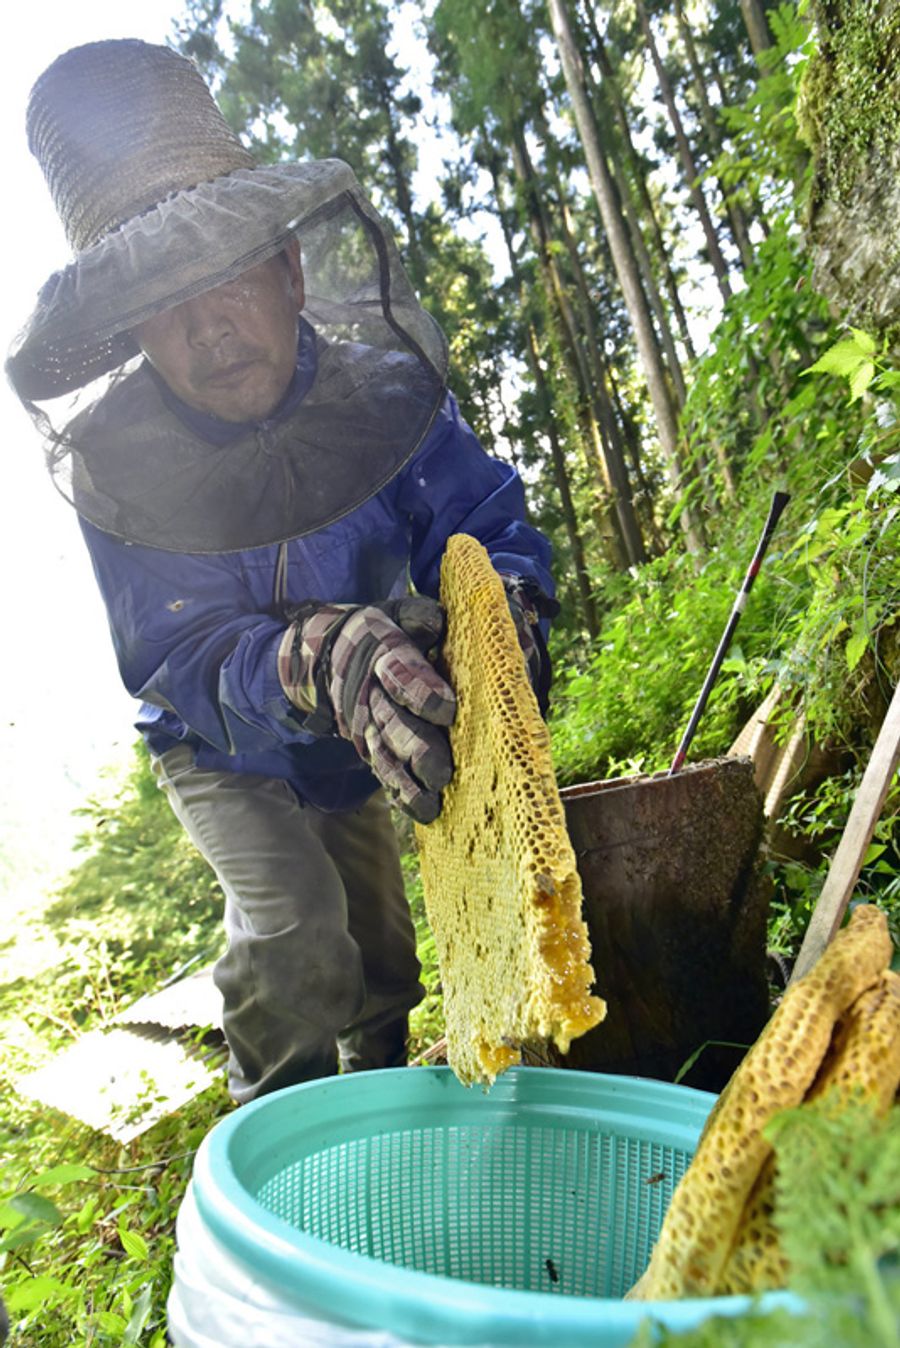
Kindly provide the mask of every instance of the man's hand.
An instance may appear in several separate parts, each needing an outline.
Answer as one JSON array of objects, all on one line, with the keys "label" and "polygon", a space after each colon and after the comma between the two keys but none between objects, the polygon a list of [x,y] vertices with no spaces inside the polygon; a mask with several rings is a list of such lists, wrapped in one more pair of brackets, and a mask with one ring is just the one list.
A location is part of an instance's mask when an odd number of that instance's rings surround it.
[{"label": "man's hand", "polygon": [[288,699],[307,716],[306,727],[316,733],[336,732],[351,742],[397,804],[420,823],[433,822],[440,810],[440,793],[451,779],[453,767],[446,727],[453,723],[457,706],[454,693],[425,657],[438,648],[444,632],[445,616],[438,602],[422,597],[409,597],[376,605],[309,604],[295,610],[279,651],[279,676]]}]

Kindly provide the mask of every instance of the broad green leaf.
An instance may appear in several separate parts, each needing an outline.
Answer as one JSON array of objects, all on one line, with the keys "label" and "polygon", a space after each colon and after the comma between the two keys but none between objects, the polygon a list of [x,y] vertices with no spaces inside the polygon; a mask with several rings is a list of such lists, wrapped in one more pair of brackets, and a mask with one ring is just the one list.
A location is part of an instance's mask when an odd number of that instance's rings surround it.
[{"label": "broad green leaf", "polygon": [[865,854],[863,861],[863,866],[869,865],[878,859],[886,850],[886,844],[871,842]]},{"label": "broad green leaf", "polygon": [[850,510],[846,507],[829,507],[821,511],[816,522],[816,533],[832,533],[843,524]]},{"label": "broad green leaf", "polygon": [[56,1205],[48,1199],[38,1194],[28,1192],[15,1195],[10,1199],[8,1205],[30,1221],[43,1223],[50,1226],[56,1226],[62,1223],[63,1217]]},{"label": "broad green leaf", "polygon": [[123,1335],[127,1327],[127,1323],[124,1317],[114,1312],[104,1310],[95,1313],[92,1318],[98,1329],[105,1334],[117,1336]]},{"label": "broad green leaf", "polygon": [[850,330],[853,338],[856,344],[863,353],[871,357],[875,355],[876,349],[876,341],[868,333],[861,329],[851,327]]},{"label": "broad green leaf", "polygon": [[875,364],[871,361],[865,360],[850,374],[849,381],[851,396],[851,403],[861,397],[871,383],[875,373]]},{"label": "broad green leaf", "polygon": [[854,670],[862,657],[869,643],[870,635],[868,629],[864,627],[856,626],[847,642],[845,654],[848,670]]},{"label": "broad green leaf", "polygon": [[32,1224],[26,1224],[9,1232],[0,1240],[0,1253],[6,1253],[32,1245],[49,1229],[45,1226],[40,1226]]},{"label": "broad green leaf", "polygon": [[7,1288],[4,1295],[9,1310],[15,1312],[28,1312],[42,1306],[53,1306],[76,1295],[76,1290],[47,1274],[31,1278]]},{"label": "broad green leaf", "polygon": [[843,340],[828,349],[816,362],[801,373],[805,375],[813,373],[832,373],[848,378],[861,363],[871,363],[866,352],[861,350],[854,340]]},{"label": "broad green leaf", "polygon": [[76,1215],[74,1220],[76,1229],[83,1234],[88,1230],[94,1220],[99,1206],[99,1202],[96,1194],[90,1194],[88,1198]]},{"label": "broad green leaf", "polygon": [[34,1188],[42,1188],[95,1178],[97,1173],[95,1169],[89,1166],[69,1163],[63,1163],[39,1174],[31,1181]]},{"label": "broad green leaf", "polygon": [[145,1240],[138,1232],[121,1228],[119,1234],[123,1248],[130,1257],[145,1261],[149,1259],[149,1251]]},{"label": "broad green leaf", "polygon": [[132,1309],[123,1337],[123,1345],[135,1345],[139,1343],[141,1333],[150,1313],[152,1302],[152,1282],[144,1285]]}]

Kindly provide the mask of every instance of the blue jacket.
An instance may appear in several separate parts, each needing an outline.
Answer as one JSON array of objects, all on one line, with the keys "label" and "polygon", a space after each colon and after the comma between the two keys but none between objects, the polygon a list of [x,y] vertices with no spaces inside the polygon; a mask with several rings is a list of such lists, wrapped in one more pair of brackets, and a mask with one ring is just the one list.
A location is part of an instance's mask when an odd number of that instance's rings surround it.
[{"label": "blue jacket", "polygon": [[459,531],[480,539],[498,570],[533,579],[547,596],[553,594],[549,543],[524,521],[524,492],[513,468],[487,456],[448,394],[423,445],[385,488],[361,506],[330,526],[282,544],[213,555],[175,553],[121,541],[82,519],[81,524],[107,609],[121,675],[129,692],[143,702],[137,726],[156,755],[182,741],[194,746],[199,767],[266,775],[287,780],[301,798],[324,810],[356,809],[378,784],[347,741],[334,737],[317,739],[302,730],[299,716],[282,693],[275,659],[284,630],[283,605],[309,599],[342,602],[373,602],[407,593],[409,579],[420,593],[438,597],[440,563],[447,537]]}]

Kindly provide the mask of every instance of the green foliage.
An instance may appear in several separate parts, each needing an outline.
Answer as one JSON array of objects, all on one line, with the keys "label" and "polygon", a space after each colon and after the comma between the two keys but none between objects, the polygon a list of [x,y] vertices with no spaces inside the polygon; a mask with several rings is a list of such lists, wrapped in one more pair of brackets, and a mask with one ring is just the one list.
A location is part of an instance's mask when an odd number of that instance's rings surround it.
[{"label": "green foliage", "polygon": [[[174,1217],[189,1174],[191,1152],[228,1103],[223,1088],[214,1089],[125,1149],[79,1124],[18,1098],[13,1081],[82,1031],[103,1025],[127,1003],[218,946],[221,904],[212,874],[188,844],[149,772],[146,754],[139,749],[126,781],[111,784],[82,807],[85,828],[78,845],[83,858],[55,898],[17,934],[24,951],[29,931],[41,925],[50,963],[28,977],[18,974],[0,987],[0,1027],[4,1105],[0,1126],[0,1281],[14,1324],[13,1344],[60,1348],[76,1343],[100,1345],[138,1343],[154,1348],[164,1343],[164,1301],[170,1281]],[[111,1172],[129,1166],[149,1167],[132,1175]]]},{"label": "green foliage", "polygon": [[165,1300],[171,1280],[175,1217],[188,1179],[193,1155],[202,1137],[229,1106],[223,1087],[212,1089],[125,1148],[52,1111],[28,1106],[7,1090],[0,1130],[0,1162],[3,1178],[0,1194],[0,1279],[12,1326],[11,1348],[68,1348],[75,1343],[99,1348],[137,1344],[152,1348],[165,1346]]},{"label": "green foliage", "polygon": [[[603,624],[595,652],[578,671],[556,678],[552,727],[555,764],[564,783],[637,771],[654,771],[668,766],[704,679],[746,568],[724,548],[714,551],[697,573],[689,556],[670,553],[640,569],[629,588],[632,596],[617,606]],[[753,592],[752,603],[711,698],[691,755],[696,759],[724,750],[771,668],[770,639],[778,590],[770,576],[779,562],[777,546],[769,569],[762,574]]]},{"label": "green foliage", "polygon": [[[887,1117],[878,1119],[862,1104],[834,1115],[825,1102],[783,1113],[768,1130],[777,1151],[776,1208],[785,1252],[794,1272],[792,1280],[798,1292],[848,1299],[837,1336],[840,1342],[863,1342],[900,1345],[900,1287],[894,1267],[900,1252],[900,1108],[895,1107]],[[810,1245],[815,1244],[815,1257],[811,1257]],[[867,1327],[869,1339],[861,1337]]]},{"label": "green foliage", "polygon": [[[783,735],[802,713],[811,743],[824,747],[840,766],[788,803],[783,825],[796,845],[791,854],[769,864],[776,887],[770,938],[775,948],[791,953],[805,928],[900,669],[898,634],[900,527],[897,393],[900,373],[890,366],[887,347],[859,328],[835,334],[825,304],[805,281],[809,266],[800,222],[809,175],[808,157],[797,139],[794,90],[815,46],[803,16],[789,5],[767,13],[776,40],[766,62],[766,72],[742,107],[722,110],[733,144],[715,167],[729,181],[745,181],[769,209],[769,229],[692,377],[683,420],[702,488],[694,500],[705,508],[709,548],[696,570],[688,558],[669,553],[622,581],[604,582],[606,609],[599,637],[586,656],[560,632],[554,637],[557,668],[552,733],[560,777],[565,783],[666,768],[687,721],[757,539],[773,488],[787,489],[792,499],[766,560],[690,751],[693,760],[727,751],[740,726],[777,679],[783,690]],[[896,925],[900,860],[897,848],[898,792],[890,792],[858,892],[883,904]],[[732,464],[738,496],[728,496],[711,470],[712,447]],[[735,399],[735,387],[751,381],[756,400]]]},{"label": "green foliage", "polygon": [[191,1157],[202,1136],[229,1105],[223,1086],[214,1088],[125,1148],[63,1116],[20,1099],[10,1079],[84,1030],[103,1025],[126,1004],[197,960],[210,958],[220,942],[221,896],[211,871],[189,844],[152,776],[146,752],[139,746],[126,779],[109,782],[80,809],[85,826],[76,846],[82,860],[33,922],[58,941],[57,957],[42,971],[0,985],[0,1032],[3,1038],[4,1111],[0,1123],[0,1283],[11,1314],[14,1348],[142,1344],[146,1348],[161,1348],[166,1343],[164,1304],[171,1276],[174,1219],[189,1175]]},{"label": "green foliage", "polygon": [[[128,778],[91,799],[81,811],[87,825],[78,843],[83,858],[40,918],[60,939],[60,961],[27,981],[18,977],[0,988],[0,1029],[5,1045],[1,1069],[4,1096],[0,1133],[0,1283],[12,1322],[11,1348],[70,1348],[74,1344],[103,1348],[124,1345],[165,1348],[165,1302],[171,1281],[175,1220],[190,1174],[193,1155],[206,1132],[232,1107],[223,1080],[125,1146],[17,1095],[11,1078],[82,1031],[100,1026],[127,1003],[195,960],[212,958],[220,943],[221,903],[214,877],[186,839],[152,776],[145,750],[139,746]],[[433,940],[427,928],[408,821],[398,816],[405,846],[404,867],[428,995],[411,1018],[411,1051],[420,1054],[443,1033],[442,1007]]]},{"label": "green foliage", "polygon": [[395,811],[395,822],[401,842],[401,860],[407,897],[416,932],[417,955],[422,965],[420,979],[425,989],[425,997],[410,1014],[409,1031],[409,1060],[414,1061],[444,1035],[443,1002],[435,942],[425,914],[423,890],[412,828],[408,817]]},{"label": "green foliage", "polygon": [[795,195],[809,168],[809,153],[798,134],[796,93],[798,84],[816,47],[815,37],[806,14],[806,6],[786,3],[767,8],[767,22],[774,40],[765,57],[763,74],[746,99],[725,105],[720,114],[734,145],[715,163],[715,172],[722,175],[727,186],[736,181],[745,184],[753,197],[782,210],[797,207]]},{"label": "green foliage", "polygon": [[[855,402],[848,415],[848,386],[870,351],[863,333],[828,348],[813,379],[796,382],[800,391],[786,404],[779,423],[785,440],[817,444],[818,460],[787,456],[783,479],[794,495],[759,577],[689,753],[693,760],[726,752],[744,721],[777,679],[786,693],[784,733],[801,710],[812,742],[825,746],[844,766],[788,803],[783,826],[800,844],[799,857],[774,866],[773,945],[787,953],[797,946],[824,878],[823,866],[838,841],[900,668],[900,572],[900,520],[894,372],[876,364],[864,416]],[[757,508],[739,510],[731,529],[715,534],[715,546],[697,571],[688,557],[670,553],[641,569],[611,605],[592,653],[574,669],[558,673],[551,726],[559,776],[565,784],[667,767],[708,668],[754,546],[765,511],[764,485],[750,476],[781,450],[761,434],[754,443],[741,493]],[[895,923],[900,919],[900,855],[897,848],[899,791],[890,792],[858,890],[885,905]]]}]

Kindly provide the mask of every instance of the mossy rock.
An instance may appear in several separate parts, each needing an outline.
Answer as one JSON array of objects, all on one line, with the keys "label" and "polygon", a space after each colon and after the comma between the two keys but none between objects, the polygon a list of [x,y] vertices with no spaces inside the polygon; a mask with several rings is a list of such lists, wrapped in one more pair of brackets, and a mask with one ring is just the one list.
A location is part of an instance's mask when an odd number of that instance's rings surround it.
[{"label": "mossy rock", "polygon": [[815,12],[820,45],[804,76],[798,109],[801,132],[814,154],[814,177],[810,197],[808,236],[814,262],[813,285],[830,300],[842,317],[859,326],[880,333],[900,323],[900,0],[820,0]]}]

